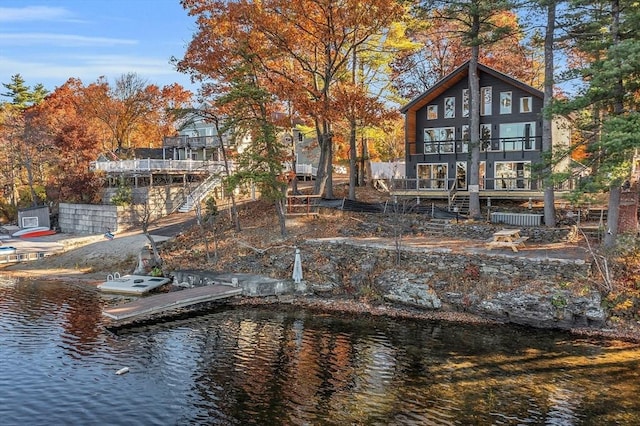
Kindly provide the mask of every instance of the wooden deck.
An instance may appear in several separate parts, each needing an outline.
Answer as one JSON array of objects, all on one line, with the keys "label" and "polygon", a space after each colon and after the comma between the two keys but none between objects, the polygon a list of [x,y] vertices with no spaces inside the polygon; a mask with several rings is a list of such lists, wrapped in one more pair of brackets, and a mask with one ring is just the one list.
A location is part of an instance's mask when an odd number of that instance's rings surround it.
[{"label": "wooden deck", "polygon": [[103,315],[116,321],[129,320],[138,317],[160,313],[194,305],[201,303],[228,298],[241,294],[243,290],[242,288],[216,284],[150,296],[141,298],[125,304],[103,310]]}]

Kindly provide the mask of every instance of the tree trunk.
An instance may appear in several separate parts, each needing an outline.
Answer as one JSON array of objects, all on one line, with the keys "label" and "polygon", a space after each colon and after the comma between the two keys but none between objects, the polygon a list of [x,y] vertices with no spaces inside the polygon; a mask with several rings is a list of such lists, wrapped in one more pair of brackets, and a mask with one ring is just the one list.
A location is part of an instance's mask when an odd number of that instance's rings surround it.
[{"label": "tree trunk", "polygon": [[349,188],[348,199],[352,200],[356,200],[356,194],[355,189],[356,185],[356,181],[358,174],[356,171],[356,157],[357,153],[356,138],[356,122],[354,118],[350,122],[351,129],[350,136],[349,174],[350,172],[349,181]]},{"label": "tree trunk", "polygon": [[[469,73],[468,77],[469,81],[470,113],[470,144],[471,152],[469,182],[469,216],[474,219],[481,219],[480,201],[479,192],[479,178],[480,148],[481,144],[480,135],[480,99],[479,78],[477,69],[478,65],[479,49],[478,45],[474,44],[471,49],[471,58],[469,64]],[[477,25],[479,30],[479,19],[477,15],[474,18],[474,26]]]},{"label": "tree trunk", "polygon": [[552,144],[552,117],[549,112],[553,101],[554,67],[554,57],[553,46],[555,25],[556,5],[556,1],[552,0],[547,3],[547,24],[545,36],[544,52],[545,60],[544,107],[544,114],[542,126],[542,153],[547,154],[545,167],[543,171],[544,187],[544,220],[547,227],[556,227],[555,212],[555,201],[553,183],[550,176],[553,171]]},{"label": "tree trunk", "polygon": [[617,238],[619,217],[620,200],[621,190],[620,186],[611,186],[609,190],[608,210],[607,217],[607,229],[606,229],[603,241],[604,246],[610,248],[614,246]]}]

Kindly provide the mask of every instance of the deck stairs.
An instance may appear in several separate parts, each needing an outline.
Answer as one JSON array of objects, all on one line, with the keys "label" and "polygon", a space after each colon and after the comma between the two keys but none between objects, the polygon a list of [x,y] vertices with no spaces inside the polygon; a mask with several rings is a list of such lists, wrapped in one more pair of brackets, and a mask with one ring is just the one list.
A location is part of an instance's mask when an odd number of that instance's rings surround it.
[{"label": "deck stairs", "polygon": [[212,189],[221,184],[221,180],[220,176],[216,175],[210,175],[188,195],[178,209],[178,212],[183,213],[189,212],[209,194]]},{"label": "deck stairs", "polygon": [[458,193],[454,193],[450,198],[449,203],[449,211],[453,212],[456,211],[462,214],[468,214],[469,210],[469,195],[462,195]]}]

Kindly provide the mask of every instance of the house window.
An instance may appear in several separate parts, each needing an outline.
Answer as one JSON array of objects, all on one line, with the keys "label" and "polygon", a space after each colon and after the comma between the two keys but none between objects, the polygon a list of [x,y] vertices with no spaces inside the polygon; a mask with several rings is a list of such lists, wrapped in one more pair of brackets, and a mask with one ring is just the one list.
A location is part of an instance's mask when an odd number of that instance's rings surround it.
[{"label": "house window", "polygon": [[483,116],[487,116],[492,114],[492,87],[483,87],[480,91],[480,114]]},{"label": "house window", "polygon": [[458,140],[456,140],[456,153],[464,153],[468,152],[468,148],[470,137],[469,125],[461,125],[461,138]]},{"label": "house window", "polygon": [[467,189],[467,162],[456,162],[456,189],[463,190]]},{"label": "house window", "polygon": [[536,146],[535,141],[535,122],[523,122],[519,123],[508,123],[500,124],[499,128],[500,136],[500,150],[511,151],[535,150]]},{"label": "house window", "polygon": [[435,163],[433,164],[417,164],[416,174],[418,181],[418,189],[447,189],[448,164],[444,163]]},{"label": "house window", "polygon": [[531,181],[530,176],[531,163],[527,161],[527,162],[494,162],[495,172],[495,190],[529,190]]},{"label": "house window", "polygon": [[512,112],[512,92],[508,91],[510,92],[500,92],[500,114],[511,114]]},{"label": "house window", "polygon": [[444,103],[444,118],[455,118],[455,98],[453,97],[446,97]]},{"label": "house window", "polygon": [[455,127],[444,127],[440,128],[424,128],[424,154],[450,153],[454,152]]},{"label": "house window", "polygon": [[428,105],[427,108],[427,119],[430,120],[434,120],[438,118],[438,110],[437,105]]},{"label": "house window", "polygon": [[470,108],[469,89],[463,89],[462,92],[462,117],[468,117],[469,115]]},{"label": "house window", "polygon": [[492,145],[492,137],[491,124],[480,124],[480,132],[481,150],[483,151],[490,150],[494,149]]},{"label": "house window", "polygon": [[532,97],[523,97],[521,98],[520,99],[520,112],[523,113],[528,113],[532,112]]},{"label": "house window", "polygon": [[479,189],[483,191],[486,187],[485,180],[486,182],[486,161],[481,161],[479,165]]}]

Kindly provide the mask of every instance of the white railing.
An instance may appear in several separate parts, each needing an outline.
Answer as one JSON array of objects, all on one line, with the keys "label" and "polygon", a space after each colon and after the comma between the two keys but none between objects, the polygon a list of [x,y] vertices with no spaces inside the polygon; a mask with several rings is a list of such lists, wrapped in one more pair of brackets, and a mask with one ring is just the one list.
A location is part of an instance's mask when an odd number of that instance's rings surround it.
[{"label": "white railing", "polygon": [[311,176],[316,177],[317,175],[317,167],[314,167],[310,164],[296,164],[296,175],[307,176]]},{"label": "white railing", "polygon": [[109,172],[155,171],[207,171],[212,173],[224,171],[224,163],[220,161],[184,160],[141,159],[135,159],[133,160],[105,161],[95,161],[91,163],[91,169]]},{"label": "white railing", "polygon": [[189,194],[178,210],[181,212],[187,212],[193,209],[195,205],[203,200],[215,186],[220,185],[222,181],[220,177],[216,175],[211,175],[197,187],[196,187],[194,191]]}]

